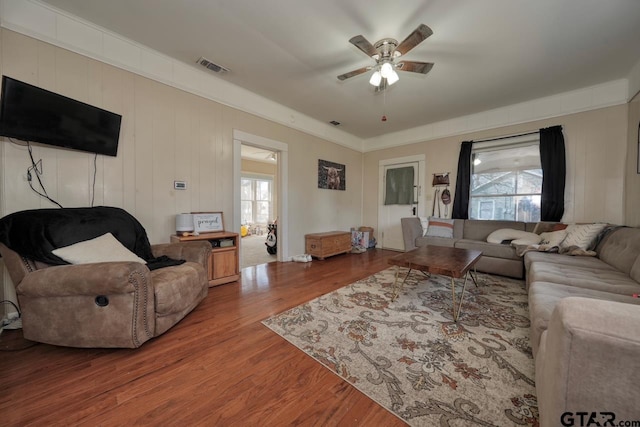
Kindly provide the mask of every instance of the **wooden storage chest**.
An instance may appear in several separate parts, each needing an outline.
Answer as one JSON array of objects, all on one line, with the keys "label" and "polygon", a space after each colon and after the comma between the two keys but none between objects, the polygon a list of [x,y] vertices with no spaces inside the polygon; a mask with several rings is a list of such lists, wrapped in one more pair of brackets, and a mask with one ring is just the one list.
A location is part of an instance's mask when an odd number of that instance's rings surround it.
[{"label": "wooden storage chest", "polygon": [[351,232],[335,231],[330,232],[316,233],[305,235],[305,252],[310,255],[319,259],[322,260],[326,257],[349,252],[351,251]]}]

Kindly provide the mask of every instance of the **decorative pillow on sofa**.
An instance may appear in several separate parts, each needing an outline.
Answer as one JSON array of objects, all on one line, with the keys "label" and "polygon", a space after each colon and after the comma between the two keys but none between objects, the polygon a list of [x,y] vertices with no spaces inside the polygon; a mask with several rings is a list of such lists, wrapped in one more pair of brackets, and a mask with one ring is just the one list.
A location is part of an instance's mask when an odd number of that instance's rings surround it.
[{"label": "decorative pillow on sofa", "polygon": [[515,244],[536,244],[540,242],[540,236],[534,233],[522,230],[510,229],[499,229],[494,231],[487,236],[487,242],[491,243],[495,243],[499,244],[505,241],[521,240],[522,241]]},{"label": "decorative pillow on sofa", "polygon": [[446,219],[434,217],[429,217],[428,223],[428,227],[426,235],[428,237],[434,237],[453,238],[453,233],[454,219]]},{"label": "decorative pillow on sofa", "polygon": [[423,237],[427,235],[429,220],[427,217],[419,217],[420,222],[422,227],[422,235]]},{"label": "decorative pillow on sofa", "polygon": [[127,249],[109,232],[96,238],[53,250],[53,254],[72,264],[82,264],[102,262],[133,261],[146,264],[146,261]]},{"label": "decorative pillow on sofa", "polygon": [[545,232],[552,232],[556,231],[565,230],[568,226],[568,224],[557,222],[543,221],[539,221],[536,225],[533,232],[537,234],[541,234]]},{"label": "decorative pillow on sofa", "polygon": [[567,234],[566,238],[562,242],[560,246],[562,248],[568,248],[574,246],[584,250],[589,250],[591,245],[602,231],[608,226],[604,223],[595,223],[593,224],[572,224],[568,226],[566,230]]}]

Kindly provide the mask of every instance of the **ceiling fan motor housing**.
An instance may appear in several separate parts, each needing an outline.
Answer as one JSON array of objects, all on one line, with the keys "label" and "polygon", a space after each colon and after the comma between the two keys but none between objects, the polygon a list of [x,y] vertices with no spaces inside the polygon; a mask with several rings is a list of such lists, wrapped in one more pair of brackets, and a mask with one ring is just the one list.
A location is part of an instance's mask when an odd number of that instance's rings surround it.
[{"label": "ceiling fan motor housing", "polygon": [[[372,56],[378,63],[383,60],[391,58],[395,51],[398,45],[397,40],[391,38],[387,38],[379,41],[375,43],[374,47],[379,54]],[[399,52],[396,52],[399,54],[393,56],[400,56]]]}]

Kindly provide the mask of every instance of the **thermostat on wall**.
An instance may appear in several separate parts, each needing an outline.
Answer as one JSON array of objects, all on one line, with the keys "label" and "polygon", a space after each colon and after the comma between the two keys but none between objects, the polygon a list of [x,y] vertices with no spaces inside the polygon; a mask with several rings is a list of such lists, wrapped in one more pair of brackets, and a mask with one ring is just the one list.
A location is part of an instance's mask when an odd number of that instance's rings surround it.
[{"label": "thermostat on wall", "polygon": [[185,190],[187,189],[187,185],[186,181],[174,181],[174,189],[179,190]]}]

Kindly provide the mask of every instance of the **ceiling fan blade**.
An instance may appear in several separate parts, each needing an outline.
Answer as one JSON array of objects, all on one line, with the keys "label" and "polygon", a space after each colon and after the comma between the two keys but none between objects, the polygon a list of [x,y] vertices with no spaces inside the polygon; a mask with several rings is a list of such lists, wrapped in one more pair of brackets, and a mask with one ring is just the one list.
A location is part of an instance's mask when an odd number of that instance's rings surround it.
[{"label": "ceiling fan blade", "polygon": [[368,66],[351,71],[338,76],[336,77],[340,80],[343,81],[347,79],[361,74],[364,73],[372,68],[371,66]]},{"label": "ceiling fan blade", "polygon": [[404,55],[420,43],[433,34],[433,32],[428,26],[424,24],[420,24],[406,39],[401,42],[395,50],[395,52],[398,52],[402,55]]},{"label": "ceiling fan blade", "polygon": [[353,37],[348,41],[351,43],[367,55],[367,56],[372,57],[378,53],[374,47],[363,35],[358,35]]},{"label": "ceiling fan blade", "polygon": [[396,66],[399,70],[417,73],[426,74],[431,70],[435,63],[430,63],[414,61],[402,61],[398,63],[397,62]]}]

